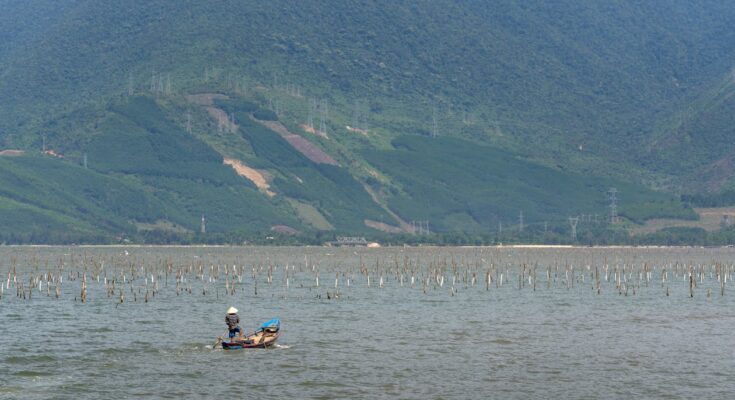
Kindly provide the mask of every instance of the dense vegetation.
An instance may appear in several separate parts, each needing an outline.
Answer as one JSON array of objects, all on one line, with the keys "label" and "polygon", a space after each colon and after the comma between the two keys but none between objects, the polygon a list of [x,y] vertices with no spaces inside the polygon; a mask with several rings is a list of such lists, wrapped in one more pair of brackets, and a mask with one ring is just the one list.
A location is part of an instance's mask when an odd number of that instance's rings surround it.
[{"label": "dense vegetation", "polygon": [[520,159],[497,149],[457,139],[441,138],[431,139],[405,135],[393,141],[395,151],[365,151],[366,159],[402,185],[403,192],[392,196],[388,204],[406,220],[429,220],[437,231],[461,231],[478,232],[497,229],[499,224],[518,225],[521,211],[528,222],[551,222],[566,221],[568,217],[597,214],[602,221],[608,214],[608,201],[606,191],[615,186],[621,193],[620,215],[636,222],[655,217],[696,218],[692,210],[683,206],[671,196],[654,192],[642,187],[614,181],[567,174]]},{"label": "dense vegetation", "polygon": [[717,193],[682,195],[681,200],[686,203],[690,204],[695,207],[718,207],[735,206],[735,190],[728,190]]},{"label": "dense vegetation", "polygon": [[[39,143],[38,130],[50,119],[81,105],[93,106],[127,90],[131,82],[135,91],[158,85],[178,91],[218,82],[242,87],[298,85],[303,94],[327,98],[349,116],[355,99],[367,101],[373,125],[399,131],[431,131],[432,113],[435,109],[441,134],[460,134],[515,150],[533,158],[596,174],[630,174],[652,178],[686,177],[735,152],[729,137],[733,134],[732,106],[735,9],[725,2],[584,2],[472,1],[458,3],[446,0],[421,3],[343,1],[339,2],[241,1],[220,2],[216,6],[196,1],[167,2],[158,0],[122,6],[116,2],[86,0],[70,3],[42,0],[5,5],[0,27],[0,67],[4,77],[0,84],[0,135],[9,147]],[[680,181],[686,186],[725,185],[729,178],[715,183],[707,179]]]},{"label": "dense vegetation", "polygon": [[166,206],[142,189],[119,179],[100,174],[76,165],[49,157],[23,157],[0,158],[0,219],[3,225],[3,237],[22,236],[43,242],[55,237],[73,239],[94,237],[131,232],[134,228],[128,220],[135,218],[141,221],[153,221],[160,217]]},{"label": "dense vegetation", "polygon": [[[81,232],[133,235],[137,232],[136,223],[156,224],[159,220],[174,224],[183,230],[198,231],[202,214],[205,218],[208,231],[267,230],[275,223],[298,224],[296,220],[260,195],[250,181],[237,176],[231,168],[222,164],[222,157],[207,145],[171,123],[153,100],[143,97],[136,97],[111,107],[110,112],[98,125],[98,132],[85,148],[88,153],[88,168],[50,157],[16,157],[0,158],[3,183],[0,193],[9,199],[39,208],[37,217],[22,219],[11,225],[14,230],[35,230],[35,221],[49,219],[53,221],[65,220],[67,224]],[[53,231],[54,224],[46,228]]]},{"label": "dense vegetation", "polygon": [[[364,224],[367,219],[406,229],[404,222],[427,221],[438,239],[478,235],[483,242],[504,241],[499,226],[515,227],[523,211],[528,237],[507,232],[507,240],[564,241],[569,216],[590,215],[606,219],[609,187],[617,187],[624,226],[655,218],[697,218],[690,206],[730,205],[735,182],[734,101],[735,8],[721,1],[683,2],[465,1],[398,2],[318,1],[304,3],[281,0],[204,2],[155,0],[125,4],[103,0],[0,2],[0,149],[24,149],[30,156],[0,158],[0,213],[4,240],[49,242],[110,241],[253,241],[272,235],[271,227],[285,225],[300,233],[282,240],[310,242],[341,233],[384,235]],[[339,161],[339,166],[311,162],[281,136],[257,121],[278,121]],[[224,157],[235,158],[265,173],[275,195],[271,197],[222,163]],[[213,105],[238,124],[236,132],[222,133],[205,105],[188,100],[187,94],[218,93]],[[601,226],[588,232],[596,242],[627,241],[619,230]],[[674,230],[656,237],[668,241],[668,234],[701,239],[702,234]],[[44,147],[65,155],[64,160],[34,154]],[[201,215],[206,216],[208,236],[197,236]],[[307,133],[301,126],[308,121],[323,132]],[[530,234],[544,225],[543,235]]]}]

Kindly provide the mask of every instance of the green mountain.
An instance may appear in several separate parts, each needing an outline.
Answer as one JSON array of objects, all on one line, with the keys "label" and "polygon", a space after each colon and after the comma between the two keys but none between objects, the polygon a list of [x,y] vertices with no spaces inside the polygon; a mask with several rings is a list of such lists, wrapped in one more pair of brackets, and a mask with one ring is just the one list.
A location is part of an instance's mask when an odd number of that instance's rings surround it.
[{"label": "green mountain", "polygon": [[[735,188],[734,98],[735,8],[724,2],[592,2],[466,1],[397,2],[315,1],[132,2],[35,0],[26,2],[0,1],[0,152],[3,184],[0,197],[4,236],[41,241],[161,234],[191,234],[200,231],[203,214],[207,233],[308,232],[358,233],[412,231],[416,221],[429,221],[431,231],[491,232],[501,224],[517,225],[521,211],[527,224],[565,224],[573,214],[607,216],[607,189],[618,188],[621,216],[631,224],[658,217],[695,218],[694,212],[670,193],[703,193]],[[36,154],[49,149],[65,158]]]}]

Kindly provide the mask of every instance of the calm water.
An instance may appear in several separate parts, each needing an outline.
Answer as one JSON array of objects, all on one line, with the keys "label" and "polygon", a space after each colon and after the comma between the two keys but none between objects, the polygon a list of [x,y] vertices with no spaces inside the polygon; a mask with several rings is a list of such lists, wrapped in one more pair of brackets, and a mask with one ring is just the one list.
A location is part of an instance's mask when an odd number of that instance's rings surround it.
[{"label": "calm water", "polygon": [[[0,278],[5,289],[0,304],[0,398],[246,398],[270,396],[284,398],[735,398],[735,293],[728,279],[723,297],[713,264],[733,268],[734,249],[556,249],[400,248],[382,249],[288,248],[170,248],[0,247]],[[282,318],[282,333],[278,347],[267,350],[224,351],[210,346],[225,329],[224,312],[231,304],[239,309],[246,331],[272,317]],[[45,276],[25,299],[16,296],[18,284],[35,285],[30,276],[54,274],[50,288]],[[704,269],[691,299],[685,265]],[[634,271],[622,278],[629,293],[615,287],[614,267]],[[537,268],[535,291],[527,273],[518,281],[524,265]],[[88,285],[86,304],[79,301],[84,274]],[[594,269],[601,277],[600,295],[595,288]],[[54,288],[59,275],[63,276],[58,300]],[[484,283],[489,270],[494,270],[492,285]],[[109,297],[107,290],[115,278],[117,288]],[[661,277],[664,266],[670,271],[665,284]],[[235,295],[224,293],[234,280]],[[650,279],[639,273],[645,263]],[[145,291],[158,291],[145,302]],[[181,276],[177,295],[177,271]]]}]

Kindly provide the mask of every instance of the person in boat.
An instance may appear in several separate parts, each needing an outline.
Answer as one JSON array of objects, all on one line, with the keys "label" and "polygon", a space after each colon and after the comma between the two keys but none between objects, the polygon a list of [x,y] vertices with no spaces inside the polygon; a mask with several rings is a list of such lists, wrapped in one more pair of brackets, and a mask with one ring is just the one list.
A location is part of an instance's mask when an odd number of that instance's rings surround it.
[{"label": "person in boat", "polygon": [[225,317],[225,321],[228,327],[229,331],[229,338],[232,340],[237,333],[239,340],[243,340],[243,332],[239,326],[240,320],[238,314],[237,315],[238,310],[234,307],[230,307],[227,311],[227,315]]}]

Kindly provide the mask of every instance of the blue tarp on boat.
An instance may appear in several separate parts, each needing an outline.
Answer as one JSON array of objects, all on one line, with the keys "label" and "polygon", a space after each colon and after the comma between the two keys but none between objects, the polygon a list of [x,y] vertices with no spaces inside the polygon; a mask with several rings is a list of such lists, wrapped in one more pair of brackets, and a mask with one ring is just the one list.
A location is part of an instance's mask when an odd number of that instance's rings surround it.
[{"label": "blue tarp on boat", "polygon": [[260,329],[270,328],[274,328],[279,329],[280,327],[280,320],[276,318],[270,320],[263,323],[260,327]]}]

